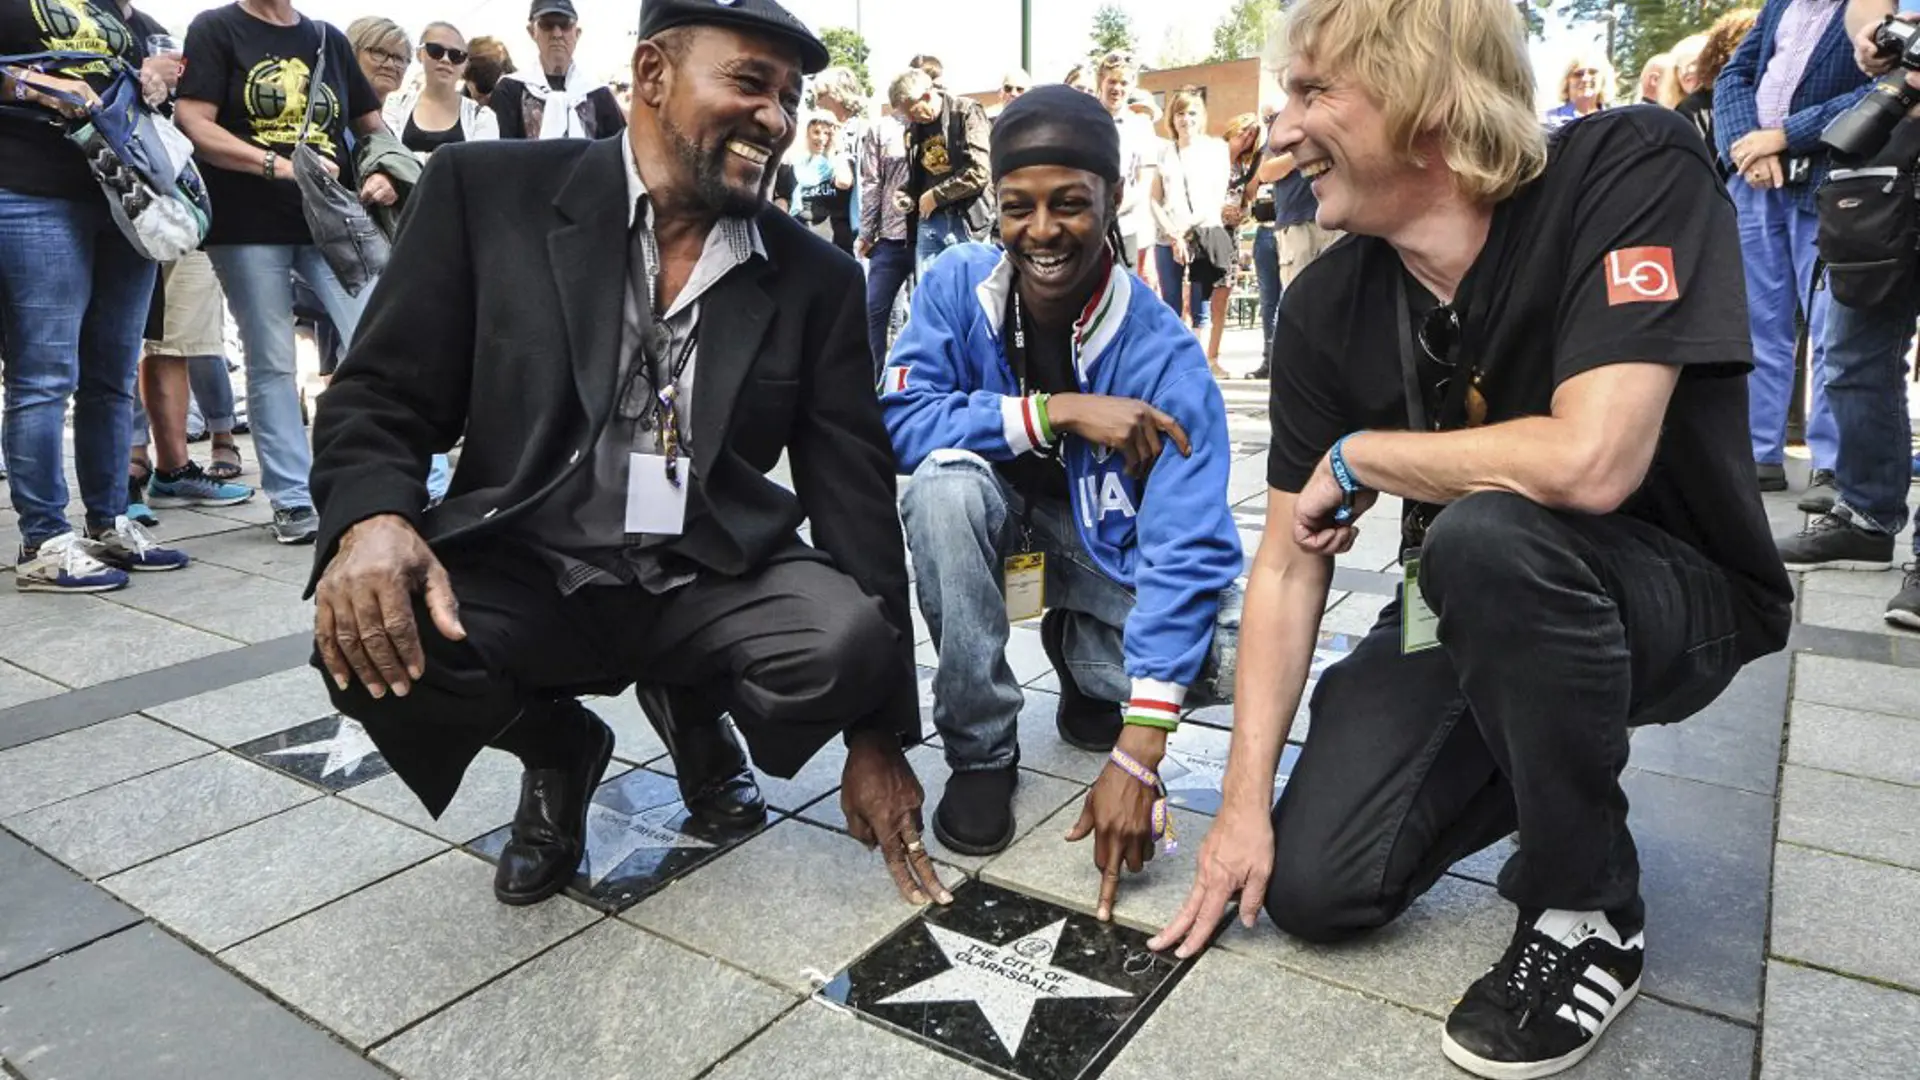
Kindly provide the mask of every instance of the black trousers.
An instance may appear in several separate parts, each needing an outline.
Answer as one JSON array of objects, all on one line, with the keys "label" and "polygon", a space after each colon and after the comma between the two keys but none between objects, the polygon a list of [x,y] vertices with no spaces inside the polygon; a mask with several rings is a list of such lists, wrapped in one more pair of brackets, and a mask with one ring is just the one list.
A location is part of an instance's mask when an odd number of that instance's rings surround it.
[{"label": "black trousers", "polygon": [[560,594],[552,567],[531,550],[503,544],[439,552],[452,581],[467,639],[453,642],[437,633],[422,603],[415,604],[427,666],[406,697],[372,698],[356,680],[343,692],[329,684],[336,709],[360,722],[394,769],[436,817],[446,809],[474,757],[520,719],[553,716],[546,703],[587,694],[615,694],[638,682],[691,688],[732,713],[758,766],[775,775],[790,777],[835,734],[866,721],[885,696],[874,689],[890,682],[900,643],[881,602],[797,540],[790,550],[743,578],[709,575],[658,597],[637,586],[586,586],[569,596]]},{"label": "black trousers", "polygon": [[1629,933],[1643,923],[1637,855],[1618,778],[1627,762],[1630,725],[1679,721],[1706,706],[1724,690],[1743,662],[1735,642],[1736,602],[1726,575],[1691,547],[1646,523],[1622,515],[1590,516],[1552,511],[1512,494],[1482,492],[1439,513],[1424,543],[1421,590],[1438,617],[1441,648],[1403,656],[1397,600],[1353,653],[1328,669],[1315,690],[1305,747],[1273,812],[1276,852],[1265,908],[1278,927],[1306,940],[1333,941],[1388,923],[1456,862],[1518,829],[1519,850],[1498,875],[1499,893],[1520,907],[1607,911]]}]

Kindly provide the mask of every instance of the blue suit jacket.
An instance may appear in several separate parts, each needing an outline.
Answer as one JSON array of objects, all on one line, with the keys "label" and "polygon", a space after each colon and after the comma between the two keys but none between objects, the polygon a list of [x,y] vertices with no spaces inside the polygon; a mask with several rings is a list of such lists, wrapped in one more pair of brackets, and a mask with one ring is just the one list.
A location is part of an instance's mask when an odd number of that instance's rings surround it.
[{"label": "blue suit jacket", "polygon": [[[1863,96],[1870,82],[1856,65],[1844,23],[1845,0],[1826,0],[1835,6],[1835,14],[1816,46],[1791,97],[1785,127],[1789,157],[1811,157],[1813,168],[1809,183],[1786,189],[1800,207],[1812,213],[1815,208],[1814,194],[1828,171],[1828,155],[1817,139],[1829,121]],[[1731,144],[1758,128],[1756,93],[1760,78],[1775,51],[1776,31],[1790,0],[1767,0],[1753,30],[1746,36],[1714,83],[1714,120],[1716,151],[1732,169]]]}]

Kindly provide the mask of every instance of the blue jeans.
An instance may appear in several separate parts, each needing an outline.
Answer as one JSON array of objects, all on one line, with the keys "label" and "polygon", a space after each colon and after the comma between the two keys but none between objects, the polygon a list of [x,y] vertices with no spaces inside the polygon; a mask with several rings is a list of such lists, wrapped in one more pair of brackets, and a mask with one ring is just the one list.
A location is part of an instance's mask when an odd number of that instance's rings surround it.
[{"label": "blue jeans", "polygon": [[948,248],[972,240],[962,212],[952,208],[942,208],[917,222],[914,262],[915,277],[922,275],[931,261]]},{"label": "blue jeans", "polygon": [[[1904,294],[1874,308],[1856,309],[1835,301],[1828,308],[1825,355],[1827,395],[1839,433],[1835,470],[1839,504],[1846,506],[1861,524],[1896,535],[1908,521],[1907,495],[1911,481],[1911,433],[1907,408],[1906,351],[1915,329],[1916,297]],[[1920,551],[1920,532],[1915,535],[1916,551]]]},{"label": "blue jeans", "polygon": [[1263,355],[1265,347],[1272,339],[1275,321],[1282,293],[1279,273],[1277,240],[1273,228],[1260,227],[1255,230],[1253,260],[1257,279],[1259,312],[1262,329]]},{"label": "blue jeans", "polygon": [[877,382],[886,363],[890,321],[896,295],[914,271],[914,259],[905,240],[882,240],[874,242],[869,259],[866,301],[870,340]]},{"label": "blue jeans", "polygon": [[1182,287],[1185,286],[1191,309],[1190,324],[1195,327],[1207,327],[1210,323],[1209,302],[1213,291],[1188,280],[1186,265],[1176,261],[1170,244],[1158,244],[1154,249],[1161,297],[1178,316],[1182,313]]},{"label": "blue jeans", "polygon": [[62,442],[68,402],[73,401],[75,466],[89,528],[109,528],[126,509],[134,382],[157,268],[128,245],[97,193],[81,201],[0,192],[0,310],[0,344],[6,392],[5,451],[23,546],[30,549],[70,530]]},{"label": "blue jeans", "polygon": [[350,343],[371,287],[352,298],[343,290],[316,247],[295,245],[225,245],[207,249],[240,332],[246,355],[249,422],[260,464],[262,483],[275,510],[312,506],[308,485],[312,454],[301,416],[294,334],[294,273],[298,273],[314,292],[341,335],[343,349]]},{"label": "blue jeans", "polygon": [[1750,436],[1754,461],[1774,465],[1784,460],[1785,430],[1794,387],[1796,332],[1795,311],[1805,312],[1810,346],[1811,393],[1805,435],[1815,469],[1833,469],[1838,443],[1835,420],[1827,404],[1823,374],[1829,292],[1813,288],[1817,215],[1798,206],[1792,193],[1783,189],[1758,190],[1737,176],[1728,183],[1737,210],[1754,361],[1749,380]]},{"label": "blue jeans", "polygon": [[231,434],[235,423],[235,400],[226,356],[209,356],[189,357],[188,372],[192,403],[198,410],[207,431],[214,434]]}]

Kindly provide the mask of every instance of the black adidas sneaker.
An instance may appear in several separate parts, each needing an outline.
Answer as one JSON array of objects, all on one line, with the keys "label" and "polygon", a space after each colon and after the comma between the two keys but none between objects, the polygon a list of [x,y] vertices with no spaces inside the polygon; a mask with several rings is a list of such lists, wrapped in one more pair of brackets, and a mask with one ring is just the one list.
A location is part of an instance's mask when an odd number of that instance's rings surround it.
[{"label": "black adidas sneaker", "polygon": [[1644,959],[1644,934],[1623,941],[1604,913],[1548,910],[1530,919],[1523,913],[1512,942],[1499,962],[1469,988],[1446,1021],[1442,1044],[1444,1055],[1456,1065],[1488,1080],[1533,1080],[1571,1068],[1587,1056],[1607,1028],[1638,993]]}]

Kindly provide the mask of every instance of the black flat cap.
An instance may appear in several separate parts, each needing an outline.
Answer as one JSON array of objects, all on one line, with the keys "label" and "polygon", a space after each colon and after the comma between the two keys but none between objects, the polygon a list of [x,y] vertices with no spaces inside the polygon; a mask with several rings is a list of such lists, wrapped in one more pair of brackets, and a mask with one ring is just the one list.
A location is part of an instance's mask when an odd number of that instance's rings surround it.
[{"label": "black flat cap", "polygon": [[825,45],[804,23],[774,0],[643,0],[638,37],[644,40],[673,27],[691,25],[717,25],[774,35],[792,42],[800,48],[803,73],[811,75],[827,67],[831,61]]},{"label": "black flat cap", "polygon": [[1062,84],[1051,84],[1034,87],[1005,107],[992,129],[990,144],[990,172],[995,183],[1009,173],[1031,166],[1062,166],[1090,172],[1112,182],[1120,179],[1120,143],[1117,125],[1097,98]]},{"label": "black flat cap", "polygon": [[540,16],[550,14],[559,14],[578,22],[577,12],[571,0],[533,0],[529,15],[529,21],[536,21]]}]

